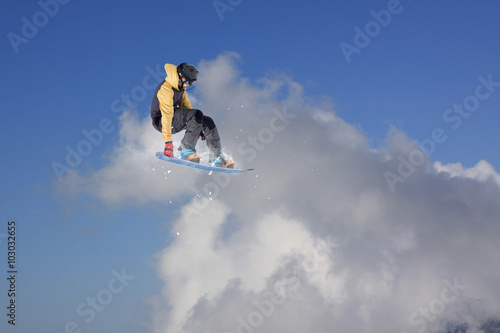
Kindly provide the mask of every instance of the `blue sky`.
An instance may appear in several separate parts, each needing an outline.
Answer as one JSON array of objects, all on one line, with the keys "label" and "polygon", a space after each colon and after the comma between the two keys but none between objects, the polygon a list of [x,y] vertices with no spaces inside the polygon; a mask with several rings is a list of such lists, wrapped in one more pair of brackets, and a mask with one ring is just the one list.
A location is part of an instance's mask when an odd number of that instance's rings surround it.
[{"label": "blue sky", "polygon": [[[500,3],[490,0],[479,3],[468,1],[285,1],[150,1],[145,3],[121,1],[68,1],[64,3],[43,1],[4,1],[1,5],[1,64],[2,154],[0,204],[2,208],[1,235],[6,233],[7,221],[14,220],[18,223],[18,326],[7,325],[3,312],[0,327],[8,332],[63,332],[65,324],[74,320],[83,331],[149,332],[148,327],[138,324],[149,316],[142,300],[160,293],[164,286],[155,269],[155,256],[172,241],[170,226],[191,195],[165,197],[163,203],[153,202],[114,206],[88,194],[61,192],[53,167],[54,161],[64,163],[68,146],[74,149],[86,138],[82,131],[93,131],[106,119],[109,130],[75,168],[81,175],[90,175],[109,164],[109,155],[120,145],[120,115],[113,106],[123,106],[122,95],[130,95],[139,119],[147,118],[155,80],[163,63],[206,63],[229,51],[238,54],[237,66],[240,76],[259,89],[263,87],[262,78],[285,75],[302,86],[306,105],[319,105],[322,100],[332,101],[337,117],[361,132],[374,150],[385,146],[392,125],[414,140],[421,141],[431,139],[433,130],[440,129],[446,140],[435,144],[429,159],[446,163],[459,163],[470,169],[483,159],[500,171],[500,112],[500,45],[498,41]],[[74,311],[78,305],[107,287],[114,273],[123,269],[134,278],[89,324]],[[299,159],[308,146],[296,147],[291,141],[284,151],[297,151],[295,157]],[[7,287],[4,280],[0,285],[2,309],[8,300],[5,293]],[[204,106],[203,93],[194,89],[193,97]],[[358,50],[347,56],[340,45],[348,45]],[[453,112],[454,105],[464,104],[471,111]],[[5,239],[0,237],[1,257],[6,257]],[[225,100],[231,99],[224,90],[215,90]],[[245,127],[220,119],[223,126]],[[176,173],[176,177],[191,177],[188,171]],[[162,141],[158,138],[157,150],[162,149]],[[2,259],[2,275],[7,273]]]}]

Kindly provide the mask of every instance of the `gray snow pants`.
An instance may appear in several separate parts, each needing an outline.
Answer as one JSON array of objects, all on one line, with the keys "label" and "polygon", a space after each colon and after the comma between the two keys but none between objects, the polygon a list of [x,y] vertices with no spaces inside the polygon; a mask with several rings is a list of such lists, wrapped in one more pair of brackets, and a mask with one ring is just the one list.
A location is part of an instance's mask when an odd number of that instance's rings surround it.
[{"label": "gray snow pants", "polygon": [[186,131],[182,140],[180,149],[178,150],[189,149],[195,150],[197,142],[202,133],[205,137],[210,154],[210,160],[214,159],[221,154],[221,143],[217,128],[212,118],[205,116],[199,109],[175,108],[172,120],[172,135],[184,130]]}]

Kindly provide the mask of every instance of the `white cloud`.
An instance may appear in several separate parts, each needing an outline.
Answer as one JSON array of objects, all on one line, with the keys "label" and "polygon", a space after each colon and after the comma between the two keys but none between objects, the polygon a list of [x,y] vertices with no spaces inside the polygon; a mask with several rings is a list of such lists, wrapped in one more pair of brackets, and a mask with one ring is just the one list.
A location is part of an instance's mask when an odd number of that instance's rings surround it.
[{"label": "white cloud", "polygon": [[496,172],[491,164],[486,161],[480,160],[475,166],[471,168],[467,168],[463,167],[461,163],[446,164],[444,165],[438,161],[434,163],[435,169],[439,172],[448,174],[451,177],[456,177],[467,178],[483,182],[493,181],[500,185],[500,175]]},{"label": "white cloud", "polygon": [[130,115],[123,116],[120,134],[121,144],[111,156],[107,166],[87,177],[76,176],[68,185],[78,181],[89,185],[87,189],[108,203],[181,201],[185,207],[171,227],[177,240],[158,254],[158,271],[165,284],[163,292],[151,300],[153,325],[156,332],[379,332],[436,332],[448,319],[468,323],[470,330],[479,329],[478,324],[500,314],[500,244],[500,197],[499,174],[485,161],[472,168],[430,162],[425,158],[392,192],[384,176],[385,171],[397,172],[402,158],[419,149],[405,134],[394,129],[389,133],[386,147],[371,147],[362,131],[346,123],[336,115],[331,103],[307,101],[300,85],[287,76],[279,75],[254,82],[242,77],[237,68],[238,55],[224,54],[213,60],[201,62],[195,106],[214,118],[219,128],[225,148],[241,166],[255,168],[255,172],[230,176],[205,173],[156,161],[153,153],[162,148],[161,136],[153,130],[147,117],[142,120]]},{"label": "white cloud", "polygon": [[[210,304],[228,302],[220,296],[230,288],[242,295],[265,295],[275,288],[280,293],[290,292],[287,288],[296,288],[301,282],[302,274],[307,277],[309,283],[320,291],[334,305],[342,296],[343,277],[328,275],[333,265],[328,258],[333,254],[332,246],[327,240],[315,239],[304,225],[277,212],[272,212],[250,223],[241,225],[228,236],[222,236],[231,210],[219,201],[205,199],[194,199],[203,201],[204,208],[199,210],[199,214],[191,214],[189,220],[181,218],[173,224],[172,230],[179,234],[174,242],[160,254],[158,266],[162,278],[167,282],[164,294],[173,310],[164,322],[157,323],[157,327],[164,327],[169,332],[179,331],[194,308],[201,307],[200,301]],[[234,316],[232,324],[236,330],[238,316]],[[292,269],[285,266],[295,260],[297,262]],[[284,274],[285,270],[289,271],[288,276],[278,276]],[[244,301],[252,304],[252,297]],[[204,309],[204,311],[217,311],[217,309]],[[295,273],[302,266],[303,271]],[[286,297],[281,294],[275,298]],[[195,321],[199,318],[190,317]],[[165,310],[160,307],[159,312]],[[231,325],[231,320],[226,321]]]}]

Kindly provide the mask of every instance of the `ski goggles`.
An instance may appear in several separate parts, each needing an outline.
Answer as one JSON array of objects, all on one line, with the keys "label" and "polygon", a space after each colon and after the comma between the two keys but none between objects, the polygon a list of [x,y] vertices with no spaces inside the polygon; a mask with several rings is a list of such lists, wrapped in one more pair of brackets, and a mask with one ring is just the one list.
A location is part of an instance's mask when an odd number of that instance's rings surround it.
[{"label": "ski goggles", "polygon": [[193,85],[196,80],[191,80],[184,78],[184,76],[183,75],[179,73],[180,78],[183,85],[186,84],[190,86]]}]

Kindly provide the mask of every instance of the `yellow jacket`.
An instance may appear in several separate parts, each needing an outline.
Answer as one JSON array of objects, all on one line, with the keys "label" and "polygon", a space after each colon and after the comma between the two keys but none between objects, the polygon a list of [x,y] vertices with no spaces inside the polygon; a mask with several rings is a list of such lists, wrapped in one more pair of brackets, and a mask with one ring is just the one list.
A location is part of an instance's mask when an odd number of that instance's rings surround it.
[{"label": "yellow jacket", "polygon": [[164,81],[158,91],[157,96],[161,112],[161,125],[162,135],[165,142],[172,141],[172,119],[174,112],[174,108],[186,108],[193,109],[185,91],[178,88],[179,84],[179,77],[177,71],[177,66],[170,64],[165,64],[164,68],[167,75]]}]

